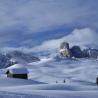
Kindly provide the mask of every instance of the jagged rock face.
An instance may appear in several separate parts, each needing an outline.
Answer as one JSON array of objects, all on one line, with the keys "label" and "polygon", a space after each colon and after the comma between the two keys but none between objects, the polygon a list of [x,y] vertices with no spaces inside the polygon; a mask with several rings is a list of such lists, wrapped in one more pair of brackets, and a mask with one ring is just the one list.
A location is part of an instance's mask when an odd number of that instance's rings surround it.
[{"label": "jagged rock face", "polygon": [[62,43],[61,43],[59,52],[61,57],[65,57],[70,58],[68,57],[82,58],[87,58],[85,57],[90,58],[97,58],[98,60],[98,49],[92,49],[88,48],[90,49],[84,49],[83,52],[79,46],[74,46],[71,48],[69,48],[69,43],[64,42]]},{"label": "jagged rock face", "polygon": [[7,54],[7,56],[11,58],[13,58],[17,60],[21,60],[25,62],[25,61],[29,63],[37,61],[39,61],[41,60],[37,57],[30,55],[32,54],[28,54],[18,51],[14,51]]},{"label": "jagged rock face", "polygon": [[69,43],[65,42],[62,42],[60,46],[60,49],[69,49]]},{"label": "jagged rock face", "polygon": [[82,58],[83,57],[83,53],[80,47],[78,46],[74,46],[69,50],[71,50],[72,56],[76,57],[77,58]]},{"label": "jagged rock face", "polygon": [[11,63],[10,58],[5,55],[1,54],[0,55],[0,68],[10,67],[8,66],[12,65],[12,61]]},{"label": "jagged rock face", "polygon": [[63,42],[62,44],[61,42],[59,53],[60,51],[60,55],[64,57],[70,57],[70,54],[69,43]]},{"label": "jagged rock face", "polygon": [[96,58],[98,58],[98,50],[96,49],[90,49],[88,50],[89,56],[89,57]]},{"label": "jagged rock face", "polygon": [[84,49],[83,52],[83,57],[90,57],[89,54],[88,49]]},{"label": "jagged rock face", "polygon": [[84,48],[83,53],[85,57],[94,58],[98,58],[98,50],[96,49],[85,49]]},{"label": "jagged rock face", "polygon": [[[33,56],[30,54],[26,54],[19,51],[14,51],[9,53],[8,53],[5,55],[1,53],[0,56],[0,68],[5,68],[17,63],[23,62],[26,63],[24,62],[28,63],[34,62],[37,61],[41,60],[37,57]],[[11,60],[13,59],[17,61],[15,61]]]}]

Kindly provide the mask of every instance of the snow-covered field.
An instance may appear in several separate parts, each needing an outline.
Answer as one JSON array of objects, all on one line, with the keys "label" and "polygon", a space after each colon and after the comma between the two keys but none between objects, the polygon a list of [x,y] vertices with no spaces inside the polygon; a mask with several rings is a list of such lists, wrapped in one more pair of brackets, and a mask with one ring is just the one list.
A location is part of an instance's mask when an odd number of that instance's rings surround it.
[{"label": "snow-covered field", "polygon": [[[0,98],[98,98],[98,87],[96,84],[96,78],[98,75],[98,61],[93,59],[88,59],[70,60],[56,60],[52,58],[43,58],[42,60],[38,62],[30,63],[27,65],[24,66],[27,67],[29,71],[29,80],[17,79],[6,78],[5,74],[4,73],[2,69],[0,72]],[[67,82],[65,83],[64,84],[64,79]]]}]

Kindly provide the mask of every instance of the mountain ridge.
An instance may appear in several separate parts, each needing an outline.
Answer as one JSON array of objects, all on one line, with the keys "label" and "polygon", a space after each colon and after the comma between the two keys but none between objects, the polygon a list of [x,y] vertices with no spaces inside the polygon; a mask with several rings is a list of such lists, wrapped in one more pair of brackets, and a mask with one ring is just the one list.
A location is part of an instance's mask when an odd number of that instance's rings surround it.
[{"label": "mountain ridge", "polygon": [[1,53],[0,54],[0,68],[5,68],[17,63],[29,63],[33,62],[40,61],[40,59],[38,57],[34,56],[31,54],[24,53],[20,51],[13,51],[5,54]]}]

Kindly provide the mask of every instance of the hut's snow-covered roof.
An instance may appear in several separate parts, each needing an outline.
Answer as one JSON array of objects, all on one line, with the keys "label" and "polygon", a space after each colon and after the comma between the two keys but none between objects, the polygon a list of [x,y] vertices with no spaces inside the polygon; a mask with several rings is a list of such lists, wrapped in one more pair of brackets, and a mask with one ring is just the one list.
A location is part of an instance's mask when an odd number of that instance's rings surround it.
[{"label": "hut's snow-covered roof", "polygon": [[28,70],[21,64],[16,64],[14,65],[13,65],[7,68],[6,71],[7,72],[8,71],[12,74],[27,74],[28,72]]}]

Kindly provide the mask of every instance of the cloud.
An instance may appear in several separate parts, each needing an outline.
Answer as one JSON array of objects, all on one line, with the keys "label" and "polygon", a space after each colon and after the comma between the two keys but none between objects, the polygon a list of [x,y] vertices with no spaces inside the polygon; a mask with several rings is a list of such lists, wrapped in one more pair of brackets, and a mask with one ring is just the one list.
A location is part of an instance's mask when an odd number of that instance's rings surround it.
[{"label": "cloud", "polygon": [[[33,42],[30,37],[35,35],[37,33],[45,32],[45,35],[43,36],[47,36],[47,31],[56,29],[64,26],[64,28],[67,27],[71,27],[69,28],[75,27],[75,28],[79,26],[80,27],[91,27],[95,29],[97,28],[98,14],[97,8],[98,9],[97,3],[98,1],[96,0],[95,1],[97,2],[95,2],[91,0],[51,0],[11,0],[1,0],[0,3],[0,38],[1,40],[0,45],[1,47],[6,46],[11,46],[12,42],[17,45],[18,43],[18,46],[20,42],[21,46],[22,46],[21,42],[26,44],[32,42]],[[5,35],[9,35],[8,37]],[[17,39],[18,37],[18,41]],[[46,43],[45,41],[44,43]],[[39,36],[38,37],[39,39]]]},{"label": "cloud", "polygon": [[88,2],[83,1],[85,0],[80,1],[82,0],[59,0],[40,0],[25,0],[17,1],[9,0],[7,1],[0,1],[0,7],[1,5],[0,13],[1,11],[0,16],[1,16],[0,19],[1,23],[0,26],[3,30],[4,28],[8,29],[10,28],[17,27],[19,25],[23,25],[29,29],[29,32],[27,33],[31,33],[43,31],[55,28],[62,25],[68,25],[74,22],[82,25],[88,24],[89,21],[87,21],[88,18],[92,21],[90,22],[94,21],[95,23],[95,19],[92,19],[92,15],[96,16],[97,19],[97,9],[95,10],[96,9],[91,7],[96,6],[97,6],[96,3],[90,3],[91,0],[88,0]]},{"label": "cloud", "polygon": [[74,30],[69,34],[63,37],[58,39],[48,40],[44,42],[40,45],[30,48],[24,47],[16,47],[18,48],[12,47],[6,47],[2,48],[2,51],[5,52],[5,51],[7,52],[16,50],[23,51],[27,53],[34,52],[44,52],[42,51],[47,52],[45,51],[49,52],[53,52],[58,50],[60,45],[63,41],[68,42],[69,42],[71,48],[73,45],[78,45],[82,47],[80,48],[88,48],[86,47],[94,48],[98,48],[98,43],[97,45],[98,41],[98,40],[97,36],[98,38],[98,33],[92,29],[90,28],[84,28],[82,29],[76,29]]},{"label": "cloud", "polygon": [[70,46],[77,45],[78,45],[84,48],[85,47],[97,48],[96,47],[98,48],[98,43],[97,45],[98,41],[98,37],[97,39],[98,33],[93,30],[89,28],[84,28],[82,29],[76,29],[74,30],[68,35],[58,39],[50,40],[44,42],[39,46],[37,46],[31,50],[34,51],[52,51],[58,49],[59,49],[60,44],[64,41],[67,42],[71,43],[70,44]]}]

